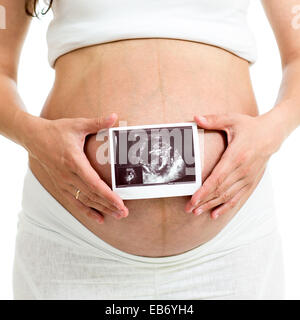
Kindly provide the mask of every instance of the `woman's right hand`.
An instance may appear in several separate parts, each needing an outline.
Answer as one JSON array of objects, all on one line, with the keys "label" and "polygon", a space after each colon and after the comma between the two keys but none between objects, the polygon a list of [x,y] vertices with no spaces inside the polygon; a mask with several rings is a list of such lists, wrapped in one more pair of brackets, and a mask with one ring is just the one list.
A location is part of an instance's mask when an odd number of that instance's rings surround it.
[{"label": "woman's right hand", "polygon": [[[117,219],[128,216],[128,210],[125,206],[121,198],[100,178],[98,174],[92,167],[84,152],[84,146],[86,137],[91,134],[96,134],[99,130],[108,128],[113,126],[117,119],[117,114],[112,114],[103,120],[82,118],[50,120],[40,118],[36,118],[30,138],[24,145],[32,157],[38,160],[41,165],[45,168],[57,190],[63,194],[66,198],[85,214],[99,223],[103,223],[104,219],[103,213],[113,216]],[[76,195],[80,196],[76,200]],[[80,193],[76,192],[80,189]]]}]

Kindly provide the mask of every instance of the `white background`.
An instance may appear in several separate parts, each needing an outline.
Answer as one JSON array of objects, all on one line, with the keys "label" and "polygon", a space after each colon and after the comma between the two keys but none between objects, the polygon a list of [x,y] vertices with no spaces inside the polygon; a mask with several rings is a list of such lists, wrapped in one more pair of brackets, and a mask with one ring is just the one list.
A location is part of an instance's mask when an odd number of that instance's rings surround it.
[{"label": "white background", "polygon": [[[299,248],[300,240],[299,190],[300,172],[299,168],[300,158],[300,129],[297,129],[286,141],[278,153],[274,155],[270,162],[279,225],[283,240],[286,275],[286,299],[300,299],[300,294],[300,252]],[[12,299],[12,271],[14,252],[14,246],[17,224],[17,216],[21,206],[21,201],[23,178],[26,171],[27,161],[26,152],[12,142],[0,137],[0,256],[0,299]],[[47,50],[45,36],[47,26],[51,18],[51,14],[49,14],[40,20],[35,19],[32,25],[24,47],[20,66],[18,87],[21,95],[30,113],[38,115],[54,80],[54,72],[47,64]],[[281,65],[277,46],[272,32],[259,1],[252,1],[249,13],[249,22],[257,41],[259,58],[256,64],[250,68],[254,88],[261,113],[268,111],[274,104],[278,91],[281,79]]]}]

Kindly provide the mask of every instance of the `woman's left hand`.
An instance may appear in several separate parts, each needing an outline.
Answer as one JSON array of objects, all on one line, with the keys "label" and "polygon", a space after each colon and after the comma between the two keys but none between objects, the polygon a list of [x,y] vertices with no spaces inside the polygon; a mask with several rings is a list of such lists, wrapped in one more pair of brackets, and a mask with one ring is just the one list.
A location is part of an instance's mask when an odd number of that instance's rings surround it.
[{"label": "woman's left hand", "polygon": [[191,212],[197,215],[212,209],[210,214],[212,219],[216,219],[220,216],[239,204],[240,201],[243,197],[257,181],[265,169],[268,160],[272,154],[278,150],[283,140],[283,134],[277,128],[274,120],[267,114],[255,117],[243,114],[222,114],[220,115],[209,115],[202,117],[195,116],[194,119],[200,128],[211,130],[220,130],[226,132],[228,145],[220,160],[201,187],[192,197],[186,206],[186,212]]}]

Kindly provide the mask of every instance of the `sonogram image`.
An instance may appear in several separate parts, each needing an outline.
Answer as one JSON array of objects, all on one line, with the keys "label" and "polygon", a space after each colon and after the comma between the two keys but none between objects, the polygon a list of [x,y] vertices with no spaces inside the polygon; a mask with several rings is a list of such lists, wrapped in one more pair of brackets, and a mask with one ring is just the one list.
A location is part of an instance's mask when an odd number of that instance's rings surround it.
[{"label": "sonogram image", "polygon": [[193,144],[192,127],[170,127],[155,129],[145,129],[114,131],[114,145],[116,156],[115,163],[116,187],[125,187],[141,185],[148,185],[178,183],[185,183],[195,181],[195,174],[190,174],[195,167],[195,163],[187,162],[185,158],[189,155],[189,159],[194,156]]}]

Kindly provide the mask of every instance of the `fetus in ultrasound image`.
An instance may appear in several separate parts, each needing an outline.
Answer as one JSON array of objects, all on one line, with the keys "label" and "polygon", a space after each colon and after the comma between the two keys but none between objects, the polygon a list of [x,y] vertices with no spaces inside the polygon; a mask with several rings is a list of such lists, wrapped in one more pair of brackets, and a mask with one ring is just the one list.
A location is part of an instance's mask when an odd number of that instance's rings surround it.
[{"label": "fetus in ultrasound image", "polygon": [[142,184],[143,182],[143,178],[142,167],[140,166],[137,166],[133,167],[121,167],[117,169],[118,180],[118,184],[121,185],[133,185]]},{"label": "fetus in ultrasound image", "polygon": [[[116,157],[115,170],[116,187],[125,187],[143,185],[167,184],[174,183],[185,183],[195,181],[195,164],[186,162],[184,158],[187,153],[192,158],[194,153],[193,144],[192,128],[187,127],[181,128],[166,127],[168,128],[150,129],[138,129],[119,131],[114,132],[114,137]],[[184,148],[189,149],[184,153]],[[186,139],[183,138],[186,134]]]}]

